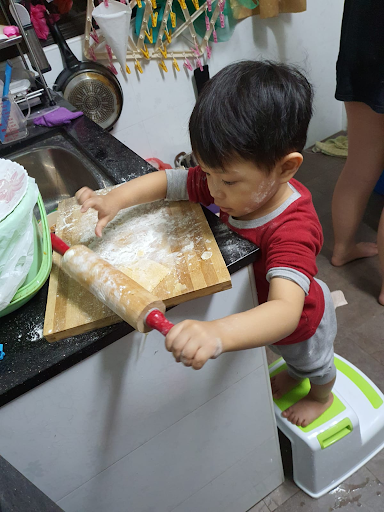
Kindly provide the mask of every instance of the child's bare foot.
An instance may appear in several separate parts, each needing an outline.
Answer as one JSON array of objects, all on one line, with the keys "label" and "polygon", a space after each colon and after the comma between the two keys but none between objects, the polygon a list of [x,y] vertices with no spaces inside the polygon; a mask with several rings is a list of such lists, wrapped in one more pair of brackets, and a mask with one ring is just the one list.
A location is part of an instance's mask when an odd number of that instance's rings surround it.
[{"label": "child's bare foot", "polygon": [[300,384],[301,380],[295,379],[288,374],[287,370],[283,370],[271,378],[271,385],[273,398],[277,400],[283,396],[296,386]]},{"label": "child's bare foot", "polygon": [[287,420],[298,426],[305,427],[314,421],[332,405],[333,401],[333,394],[329,393],[328,399],[324,402],[320,402],[312,397],[310,392],[309,394],[287,409],[282,414]]},{"label": "child's bare foot", "polygon": [[380,294],[378,298],[378,301],[380,305],[384,306],[384,286],[383,286]]},{"label": "child's bare foot", "polygon": [[349,250],[339,250],[335,249],[331,261],[332,265],[337,266],[342,266],[354,260],[374,256],[378,254],[377,244],[375,243],[362,242],[357,244]]}]

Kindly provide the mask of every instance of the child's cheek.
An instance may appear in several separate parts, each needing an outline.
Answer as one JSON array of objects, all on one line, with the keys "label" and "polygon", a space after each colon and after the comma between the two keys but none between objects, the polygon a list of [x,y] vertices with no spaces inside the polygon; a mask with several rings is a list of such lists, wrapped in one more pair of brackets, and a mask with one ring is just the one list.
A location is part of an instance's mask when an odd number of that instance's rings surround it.
[{"label": "child's cheek", "polygon": [[250,202],[247,206],[251,208],[255,209],[261,206],[269,199],[272,192],[275,186],[275,180],[271,181],[272,180],[263,180],[260,184],[257,190],[251,193]]}]

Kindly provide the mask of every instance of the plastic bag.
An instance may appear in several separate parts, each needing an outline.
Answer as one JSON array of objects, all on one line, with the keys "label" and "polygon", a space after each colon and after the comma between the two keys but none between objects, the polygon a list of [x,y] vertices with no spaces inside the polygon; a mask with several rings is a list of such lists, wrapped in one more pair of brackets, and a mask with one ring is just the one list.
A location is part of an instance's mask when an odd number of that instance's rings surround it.
[{"label": "plastic bag", "polygon": [[29,177],[28,180],[28,188],[26,194],[23,199],[10,215],[0,222],[0,311],[6,308],[21,285],[23,284],[32,264],[34,252],[34,242],[32,218],[34,205],[37,203],[38,189],[34,179]]}]

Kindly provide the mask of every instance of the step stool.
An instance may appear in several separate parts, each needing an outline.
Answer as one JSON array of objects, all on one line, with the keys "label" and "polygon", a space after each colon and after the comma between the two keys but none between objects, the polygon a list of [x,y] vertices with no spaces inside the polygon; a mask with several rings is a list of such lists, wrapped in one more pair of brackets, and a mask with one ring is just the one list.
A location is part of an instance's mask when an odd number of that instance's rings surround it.
[{"label": "step stool", "polygon": [[[336,381],[333,389],[334,401],[331,407],[316,420],[306,427],[297,427],[282,416],[282,412],[308,393],[310,386],[309,380],[305,379],[302,383],[278,400],[274,400],[274,406],[277,426],[290,442],[292,451],[293,477],[295,484],[313,498],[318,498],[333,489],[365,464],[384,447],[384,396],[371,380],[347,360],[335,354],[335,364],[337,371]],[[281,358],[269,366],[270,378],[286,368],[285,361]]]}]

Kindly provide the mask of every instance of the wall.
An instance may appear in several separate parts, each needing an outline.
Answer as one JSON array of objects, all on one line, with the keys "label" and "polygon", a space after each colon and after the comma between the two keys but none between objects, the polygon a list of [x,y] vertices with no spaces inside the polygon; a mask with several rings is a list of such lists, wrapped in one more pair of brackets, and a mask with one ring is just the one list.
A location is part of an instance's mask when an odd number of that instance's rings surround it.
[{"label": "wall", "polygon": [[[307,12],[295,14],[285,14],[275,18],[263,20],[255,16],[239,22],[231,39],[227,43],[213,44],[212,58],[209,62],[211,76],[227,64],[243,59],[273,59],[301,66],[306,72],[315,88],[315,113],[309,129],[308,146],[342,129],[342,104],[334,99],[335,79],[335,65],[338,51],[343,3],[332,0],[308,0]],[[125,103],[122,115],[112,133],[122,142],[144,158],[155,156],[173,165],[174,157],[181,151],[190,151],[188,135],[188,119],[195,102],[195,95],[191,78],[192,74],[183,67],[178,74],[172,69],[162,75],[157,65],[153,62],[147,65],[142,76],[133,71],[126,82],[120,74],[119,79],[123,87]],[[53,69],[46,77],[49,85],[53,84],[62,67],[57,46],[52,46],[45,51]],[[70,46],[77,56],[81,59],[81,38],[75,38],[70,41]]]}]

